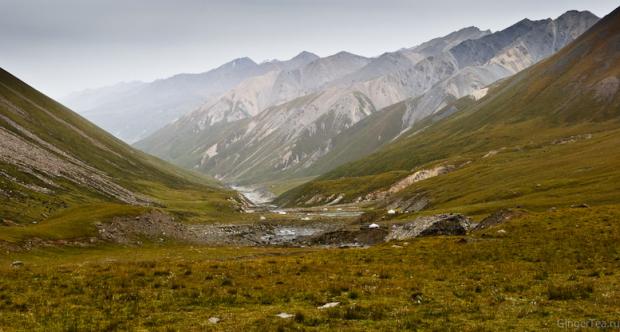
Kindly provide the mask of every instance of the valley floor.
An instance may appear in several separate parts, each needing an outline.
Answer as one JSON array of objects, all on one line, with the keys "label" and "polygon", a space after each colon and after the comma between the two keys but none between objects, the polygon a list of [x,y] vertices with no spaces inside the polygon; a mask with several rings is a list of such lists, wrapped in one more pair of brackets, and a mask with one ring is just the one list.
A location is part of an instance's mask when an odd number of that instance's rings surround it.
[{"label": "valley floor", "polygon": [[[0,330],[164,330],[168,331],[237,330],[386,330],[555,330],[583,321],[617,322],[620,318],[620,206],[608,205],[588,208],[567,208],[528,213],[499,225],[462,236],[426,237],[363,248],[334,249],[258,247],[213,247],[163,243],[148,243],[140,247],[102,246],[84,249],[66,247],[0,255]],[[337,301],[335,307],[323,309],[317,307]],[[291,314],[289,318],[276,317],[282,313]],[[215,317],[220,320],[216,324],[208,321]]]}]

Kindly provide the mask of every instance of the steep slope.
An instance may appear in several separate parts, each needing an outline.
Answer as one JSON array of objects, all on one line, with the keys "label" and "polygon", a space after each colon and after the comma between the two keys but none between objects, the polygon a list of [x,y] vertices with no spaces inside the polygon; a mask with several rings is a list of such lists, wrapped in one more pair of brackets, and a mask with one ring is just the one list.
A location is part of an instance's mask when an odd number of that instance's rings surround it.
[{"label": "steep slope", "polygon": [[[223,151],[225,147],[231,146],[230,142],[240,140],[240,133],[244,133],[242,142],[252,141],[251,147],[259,147],[261,143],[252,137],[263,135],[256,128],[257,120],[233,122],[263,112],[267,113],[259,117],[266,122],[259,125],[263,132],[267,130],[280,137],[274,139],[288,146],[261,157],[261,167],[269,168],[268,172],[262,172],[268,179],[283,170],[274,168],[269,163],[280,162],[284,165],[296,164],[300,157],[292,154],[313,155],[319,157],[323,152],[311,151],[317,147],[324,147],[330,138],[376,110],[367,97],[349,86],[342,86],[341,78],[367,67],[372,60],[344,52],[313,61],[295,70],[274,71],[248,79],[215,100],[207,103],[197,110],[160,130],[150,137],[135,144],[141,149],[183,166],[205,170],[210,174],[225,177],[229,175],[214,164],[228,165],[230,160],[213,160],[206,166],[209,158],[222,151],[220,157],[237,153],[235,149],[244,148],[240,142],[231,151]],[[438,38],[422,45],[394,53],[410,64],[413,53],[419,48],[418,58],[441,51],[448,46],[468,38],[478,37],[488,33],[475,28],[467,28],[442,38]],[[319,119],[330,124],[322,123],[322,137],[309,144],[302,142],[298,145],[293,141],[299,137],[311,137],[317,124],[311,122]],[[279,129],[272,125],[285,123],[291,127]],[[245,155],[257,155],[250,151],[242,151],[240,159]],[[231,137],[229,131],[223,131],[222,127],[235,128]],[[385,63],[386,55],[377,60],[379,64]],[[270,107],[276,107],[279,111],[264,111]],[[382,104],[389,105],[396,98]],[[288,109],[282,105],[296,106]],[[287,160],[292,155],[293,160]]]},{"label": "steep slope", "polygon": [[238,84],[249,77],[261,75],[280,66],[288,66],[287,62],[275,61],[258,65],[248,58],[242,58],[234,60],[208,72],[197,74],[181,74],[147,83],[142,83],[122,89],[116,89],[112,87],[88,90],[78,93],[74,93],[60,101],[104,129],[127,142],[131,143],[145,137],[179,117],[197,108],[209,97],[220,94]]},{"label": "steep slope", "polygon": [[359,69],[368,63],[368,59],[354,54],[343,52],[320,59],[315,56],[302,56],[310,53],[304,52],[288,62],[294,63],[279,67],[265,74],[247,79],[232,89],[208,102],[182,120],[188,125],[198,123],[201,131],[221,122],[230,122],[254,116],[269,107],[281,104],[317,91],[327,83]]},{"label": "steep slope", "polygon": [[475,213],[510,204],[521,204],[534,208],[583,203],[619,203],[620,151],[616,148],[620,138],[620,10],[616,9],[576,40],[551,57],[492,88],[484,98],[433,124],[430,118],[420,122],[398,140],[366,158],[342,166],[317,179],[283,194],[278,200],[281,205],[320,204],[342,195],[342,201],[380,200],[406,210],[429,209],[447,207]]},{"label": "steep slope", "polygon": [[554,20],[549,19],[538,21],[524,20],[500,32],[475,40],[469,40],[449,50],[461,70],[431,87],[420,100],[414,108],[409,109],[404,118],[405,125],[409,126],[425,116],[442,108],[453,98],[458,98],[471,94],[484,88],[491,83],[514,74],[553,54],[584,32],[598,20],[596,16],[589,12],[568,11]]},{"label": "steep slope", "polygon": [[[303,70],[270,75],[258,85],[267,89],[256,89],[254,84],[231,90],[234,99],[226,99],[221,108],[226,116],[212,117],[217,113],[215,108],[198,110],[137,144],[139,148],[186,167],[195,168],[229,182],[253,183],[311,176],[315,176],[338,165],[364,156],[392,140],[421,119],[436,112],[458,98],[472,94],[484,96],[486,86],[552,54],[557,48],[581,33],[599,19],[591,13],[570,11],[557,18],[537,21],[524,20],[504,30],[492,34],[475,28],[467,28],[410,49],[385,54],[371,61],[353,73],[313,85],[319,89],[309,89],[298,83],[303,81]],[[356,123],[377,112],[399,108],[400,117],[375,115],[358,127]],[[232,132],[224,132],[211,126],[222,121],[231,122]],[[529,54],[526,59],[506,57],[516,51]],[[368,130],[372,121],[379,121],[375,125],[387,130]],[[360,141],[373,142],[349,151],[350,146],[358,146]],[[308,66],[325,61],[321,59],[311,62]],[[173,136],[175,145],[167,144]],[[232,122],[250,117],[248,121]],[[297,95],[303,95],[297,99],[290,99]],[[267,107],[276,104],[273,110]],[[392,123],[384,125],[386,119]],[[176,136],[175,131],[184,133]],[[249,98],[244,92],[251,92]]]},{"label": "steep slope", "polygon": [[[70,214],[73,210],[88,211],[89,206],[105,214],[137,213],[153,207],[163,208],[172,213],[183,213],[187,218],[198,212],[205,213],[200,218],[205,220],[234,213],[236,202],[227,200],[236,194],[222,188],[214,181],[176,168],[130,147],[95,126],[63,106],[47,97],[5,71],[0,69],[0,220],[22,223],[38,223],[23,230],[45,225],[47,219],[62,213]],[[94,211],[76,219],[77,224],[70,226],[79,229],[99,217]]]},{"label": "steep slope", "polygon": [[474,40],[490,34],[490,30],[482,31],[475,27],[467,27],[451,33],[445,36],[433,39],[414,47],[406,49],[402,49],[395,52],[387,52],[379,56],[362,68],[356,72],[346,76],[339,80],[338,83],[350,83],[367,81],[390,74],[396,74],[400,72],[405,72],[412,68],[419,62],[427,57],[436,56],[448,51],[453,47],[467,40]]}]

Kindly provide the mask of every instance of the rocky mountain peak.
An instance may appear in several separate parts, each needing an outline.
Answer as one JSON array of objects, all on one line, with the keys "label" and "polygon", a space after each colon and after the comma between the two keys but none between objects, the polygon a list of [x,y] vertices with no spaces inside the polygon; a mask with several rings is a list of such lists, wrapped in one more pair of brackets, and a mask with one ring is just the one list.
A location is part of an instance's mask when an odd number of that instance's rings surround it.
[{"label": "rocky mountain peak", "polygon": [[293,60],[310,59],[314,60],[319,58],[319,56],[313,53],[306,51],[302,51],[290,60]]},{"label": "rocky mountain peak", "polygon": [[221,68],[236,68],[247,67],[247,68],[256,66],[257,65],[253,60],[248,57],[242,57],[233,60],[227,63],[220,67]]}]

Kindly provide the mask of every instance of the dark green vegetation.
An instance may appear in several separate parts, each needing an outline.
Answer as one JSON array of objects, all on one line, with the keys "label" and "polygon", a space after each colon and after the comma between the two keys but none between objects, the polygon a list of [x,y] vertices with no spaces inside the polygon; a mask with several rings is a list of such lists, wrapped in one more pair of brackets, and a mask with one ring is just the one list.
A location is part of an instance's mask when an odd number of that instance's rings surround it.
[{"label": "dark green vegetation", "polygon": [[229,199],[237,194],[222,188],[214,181],[200,175],[181,170],[132,148],[96,127],[68,109],[40,93],[5,71],[0,69],[0,132],[2,139],[0,146],[0,220],[5,224],[31,224],[26,227],[1,227],[0,240],[13,240],[29,236],[60,238],[87,236],[93,233],[92,223],[121,215],[136,215],[153,208],[159,208],[187,220],[219,220],[235,214],[235,204]]},{"label": "dark green vegetation", "polygon": [[[408,242],[391,243],[366,249],[315,249],[167,247],[150,246],[140,249],[105,248],[84,250],[64,249],[40,251],[0,258],[0,325],[7,330],[53,331],[58,330],[147,330],[160,331],[237,330],[243,331],[286,330],[459,330],[463,331],[496,330],[556,330],[558,320],[617,320],[620,303],[620,223],[620,210],[614,205],[587,209],[562,209],[541,213],[533,213],[464,237],[419,238]],[[338,307],[322,310],[316,309],[327,302],[342,302]],[[10,268],[10,262],[16,259],[24,261],[23,268]],[[293,318],[283,319],[274,316],[282,312],[293,314]],[[209,317],[219,317],[222,321],[216,325],[208,324]]]},{"label": "dark green vegetation", "polygon": [[438,165],[466,165],[448,174],[420,182],[397,194],[402,197],[411,197],[415,194],[423,194],[431,199],[431,208],[486,212],[490,208],[521,203],[526,206],[537,207],[586,201],[592,203],[618,202],[620,198],[620,151],[617,147],[620,136],[620,14],[617,9],[579,38],[553,56],[493,87],[486,97],[475,103],[463,99],[457,103],[470,104],[460,111],[431,125],[429,119],[402,135],[400,139],[365,158],[344,165],[308,183],[285,193],[278,199],[279,204],[303,204],[318,195],[325,196],[345,194],[345,201],[353,201],[369,192],[391,186],[395,181],[417,170],[431,168]]}]

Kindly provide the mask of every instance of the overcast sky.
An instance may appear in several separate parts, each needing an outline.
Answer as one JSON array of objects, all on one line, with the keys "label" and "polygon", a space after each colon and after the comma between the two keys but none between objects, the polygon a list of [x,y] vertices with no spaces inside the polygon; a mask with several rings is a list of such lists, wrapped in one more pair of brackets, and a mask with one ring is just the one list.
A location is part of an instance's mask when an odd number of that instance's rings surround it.
[{"label": "overcast sky", "polygon": [[287,59],[306,49],[323,57],[344,50],[367,56],[375,56],[383,52],[411,46],[467,26],[476,26],[482,29],[500,30],[526,17],[532,19],[555,18],[569,9],[588,10],[601,17],[618,7],[618,0],[520,0],[516,1],[480,0],[372,0],[225,0],[221,1],[171,0],[0,0],[0,66],[53,97],[58,98],[74,91],[126,81],[139,80],[148,81],[183,72],[202,72],[238,57],[248,56],[258,62],[268,59]]}]

